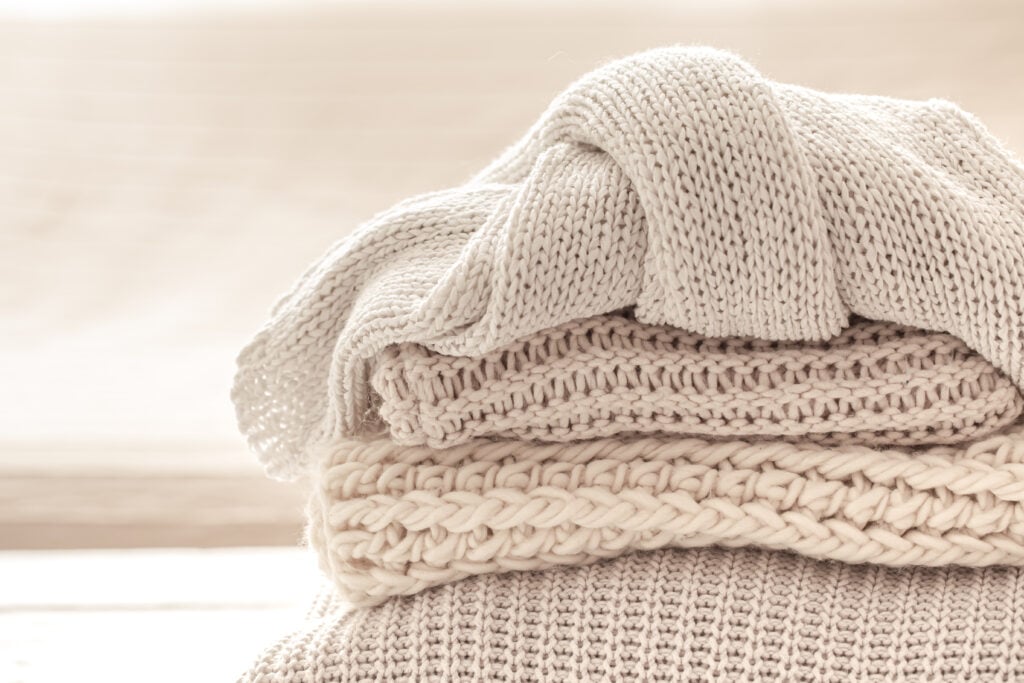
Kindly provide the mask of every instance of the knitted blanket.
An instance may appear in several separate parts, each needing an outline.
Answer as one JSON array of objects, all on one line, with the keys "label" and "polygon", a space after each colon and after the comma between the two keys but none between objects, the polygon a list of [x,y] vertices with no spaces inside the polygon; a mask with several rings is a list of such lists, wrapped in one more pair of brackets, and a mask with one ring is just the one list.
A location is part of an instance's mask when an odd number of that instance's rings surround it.
[{"label": "knitted blanket", "polygon": [[379,412],[396,444],[444,448],[484,436],[562,442],[636,433],[698,435],[715,438],[771,437],[869,445],[916,445],[960,442],[984,436],[1013,422],[1020,415],[1024,400],[1014,383],[953,336],[860,319],[828,342],[770,342],[748,338],[706,338],[666,326],[645,325],[622,315],[608,315],[567,323],[475,357],[449,357],[415,344],[395,345],[382,352],[371,382],[380,399]]},{"label": "knitted blanket", "polygon": [[241,680],[256,683],[351,683],[377,681],[488,681],[562,683],[569,681],[1024,681],[1024,572],[1019,568],[891,568],[815,561],[780,552],[704,549],[636,554],[588,566],[477,577],[349,613],[329,592],[316,602],[306,625],[267,650]]},{"label": "knitted blanket", "polygon": [[1024,169],[974,119],[946,101],[910,102],[873,97],[826,94],[770,81],[737,57],[709,49],[656,50],[608,65],[582,78],[558,97],[523,139],[464,186],[412,198],[381,214],[327,253],[275,307],[270,320],[241,354],[233,393],[240,427],[271,473],[288,477],[304,473],[314,443],[383,430],[370,405],[370,374],[375,357],[390,345],[410,341],[452,355],[479,355],[543,329],[633,305],[641,322],[665,324],[708,336],[750,336],[771,340],[826,340],[846,328],[850,314],[954,334],[1020,385],[1024,385]]},{"label": "knitted blanket", "polygon": [[718,442],[679,438],[603,439],[563,444],[536,444],[518,441],[479,441],[443,450],[397,446],[387,438],[339,443],[323,453],[309,508],[309,536],[324,569],[346,598],[357,604],[371,604],[393,595],[405,595],[471,575],[586,563],[632,551],[665,547],[756,546],[790,550],[812,557],[891,565],[1024,565],[1024,424],[968,446],[905,450],[877,450],[851,445],[828,448],[810,444]]}]

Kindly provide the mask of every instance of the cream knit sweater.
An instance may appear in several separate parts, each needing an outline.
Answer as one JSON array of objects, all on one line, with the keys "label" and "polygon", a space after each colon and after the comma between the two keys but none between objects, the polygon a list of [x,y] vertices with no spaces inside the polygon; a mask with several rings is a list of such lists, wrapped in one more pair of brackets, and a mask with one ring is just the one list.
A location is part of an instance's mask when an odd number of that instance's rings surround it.
[{"label": "cream knit sweater", "polygon": [[387,438],[337,443],[320,455],[309,508],[309,539],[320,555],[322,567],[345,599],[366,605],[474,575],[586,563],[635,551],[667,547],[734,546],[754,545],[847,562],[893,565],[1024,565],[1024,425],[1018,424],[1001,434],[962,446],[880,450],[853,445],[827,448],[808,443],[709,441],[668,436],[636,439],[607,438],[567,443],[542,444],[513,440],[480,441],[444,449],[397,446]]},{"label": "cream knit sweater", "polygon": [[328,592],[317,602],[303,627],[268,649],[241,680],[254,683],[367,683],[371,681],[463,681],[561,683],[613,681],[690,682],[846,682],[877,681],[1003,683],[1024,680],[1024,570],[1017,568],[890,568],[816,561],[777,552],[706,549],[635,554],[595,565],[476,577],[351,613]]},{"label": "cream knit sweater", "polygon": [[953,336],[860,319],[830,340],[822,342],[773,342],[744,337],[706,338],[667,326],[645,325],[623,315],[605,315],[566,323],[475,357],[445,356],[414,343],[388,347],[378,358],[371,384],[380,399],[378,410],[395,444],[449,448],[481,437],[563,442],[632,434],[674,434],[714,438],[771,438],[869,446],[951,444],[978,439],[1014,422],[1021,413],[1024,397],[1010,380]]},{"label": "cream knit sweater", "polygon": [[875,97],[831,95],[770,81],[735,56],[708,49],[663,49],[615,62],[582,78],[557,98],[524,138],[464,186],[410,199],[381,214],[322,257],[275,308],[271,319],[241,355],[233,394],[241,428],[272,474],[291,477],[305,472],[313,443],[383,430],[370,405],[370,374],[375,356],[392,343],[415,342],[444,353],[475,356],[548,327],[634,305],[639,320],[712,336],[744,335],[773,340],[822,340],[845,328],[850,314],[951,333],[1005,372],[1019,387],[1024,385],[1024,169],[974,119],[946,101],[908,102]]}]

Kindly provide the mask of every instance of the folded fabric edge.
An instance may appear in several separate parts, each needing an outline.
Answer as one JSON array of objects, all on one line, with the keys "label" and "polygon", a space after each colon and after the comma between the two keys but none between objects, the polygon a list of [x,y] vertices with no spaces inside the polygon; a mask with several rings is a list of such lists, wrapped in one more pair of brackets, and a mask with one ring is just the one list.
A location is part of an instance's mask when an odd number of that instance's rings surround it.
[{"label": "folded fabric edge", "polygon": [[1021,564],[1024,558],[1024,425],[1017,425],[996,436],[956,448],[877,450],[851,446],[831,448],[781,442],[718,442],[678,438],[602,439],[562,445],[486,440],[444,450],[397,446],[386,438],[338,443],[323,454],[309,508],[309,537],[325,571],[348,601],[365,605],[481,573],[504,572],[590,562],[636,550],[714,545],[764,547],[796,551],[812,557],[890,565],[964,565]]}]

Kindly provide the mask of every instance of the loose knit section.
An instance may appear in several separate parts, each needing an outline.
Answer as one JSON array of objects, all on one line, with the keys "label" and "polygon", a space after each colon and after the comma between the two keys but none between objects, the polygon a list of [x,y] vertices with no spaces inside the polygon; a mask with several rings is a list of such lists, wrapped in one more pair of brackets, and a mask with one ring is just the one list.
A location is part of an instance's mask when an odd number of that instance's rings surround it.
[{"label": "loose knit section", "polygon": [[381,354],[371,382],[380,399],[379,412],[396,444],[445,448],[485,436],[559,442],[640,433],[698,435],[717,438],[758,437],[798,438],[831,444],[894,445],[946,444],[977,439],[1011,423],[1020,415],[1024,399],[1008,378],[955,337],[891,324],[859,320],[828,342],[771,342],[749,338],[706,338],[667,326],[646,325],[623,315],[606,315],[563,324],[477,357],[449,357],[412,343],[390,347]]},{"label": "loose knit section", "polygon": [[322,595],[305,625],[267,650],[241,680],[250,683],[359,683],[397,681],[453,681],[557,683],[610,681],[715,682],[966,681],[981,683],[1024,680],[1024,572],[1019,568],[890,568],[815,561],[785,553],[750,550],[704,550],[643,552],[587,566],[476,577],[373,607],[349,611],[331,594]]},{"label": "loose knit section", "polygon": [[890,565],[961,565],[1024,564],[1024,426],[1017,425],[1005,433],[967,446],[901,451],[848,446],[826,448],[809,444],[721,442],[674,438],[604,439],[564,444],[536,444],[514,441],[480,441],[443,450],[396,446],[388,438],[340,443],[324,453],[309,506],[309,536],[324,569],[346,598],[357,604],[370,604],[472,575],[585,563],[639,549],[720,545],[784,549],[819,558]]},{"label": "loose knit section", "polygon": [[522,140],[464,186],[412,198],[375,217],[310,268],[241,355],[233,392],[240,428],[273,475],[303,474],[316,443],[382,431],[370,408],[370,373],[375,357],[388,346],[409,341],[449,355],[480,355],[542,329],[635,305],[638,320],[712,336],[749,336],[772,340],[823,340],[845,328],[849,314],[953,334],[1024,387],[1024,169],[974,119],[946,101],[908,102],[875,97],[826,94],[770,81],[736,56],[709,49],[671,48],[649,52],[607,65],[584,77],[559,96]]}]

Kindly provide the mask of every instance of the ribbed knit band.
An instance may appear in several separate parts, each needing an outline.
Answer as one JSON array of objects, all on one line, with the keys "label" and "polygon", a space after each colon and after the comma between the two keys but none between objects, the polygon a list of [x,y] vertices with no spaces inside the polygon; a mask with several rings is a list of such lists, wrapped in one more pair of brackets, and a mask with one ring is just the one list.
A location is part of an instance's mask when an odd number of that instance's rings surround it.
[{"label": "ribbed knit band", "polygon": [[579,681],[922,681],[1024,681],[1024,570],[1017,568],[890,568],[816,561],[777,551],[703,549],[638,553],[593,565],[477,577],[346,614],[329,592],[318,601],[305,626],[267,650],[242,681],[266,683],[350,683],[400,681],[506,681],[568,683]]},{"label": "ribbed knit band", "polygon": [[1005,375],[955,337],[892,324],[858,320],[834,338],[823,342],[772,342],[748,338],[708,338],[668,326],[643,324],[623,315],[606,315],[574,321],[538,333],[478,357],[446,356],[416,344],[395,345],[380,355],[372,383],[381,400],[379,410],[395,443],[445,448],[485,436],[561,442],[629,434],[681,434],[721,438],[770,437],[868,445],[917,445],[961,442],[984,436],[1014,421],[1024,405],[1020,392]]},{"label": "ribbed knit band", "polygon": [[791,550],[814,557],[892,565],[985,565],[1024,562],[1024,424],[968,446],[907,450],[877,450],[853,446],[827,447],[783,442],[713,442],[682,438],[604,439],[564,444],[534,444],[517,441],[482,441],[442,450],[397,446],[387,438],[339,443],[323,453],[310,504],[309,540],[322,556],[322,566],[348,600],[365,605],[471,575],[584,563],[638,549],[715,545],[750,545]]}]

